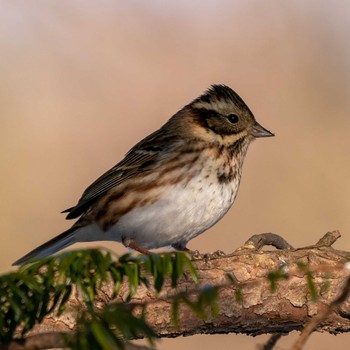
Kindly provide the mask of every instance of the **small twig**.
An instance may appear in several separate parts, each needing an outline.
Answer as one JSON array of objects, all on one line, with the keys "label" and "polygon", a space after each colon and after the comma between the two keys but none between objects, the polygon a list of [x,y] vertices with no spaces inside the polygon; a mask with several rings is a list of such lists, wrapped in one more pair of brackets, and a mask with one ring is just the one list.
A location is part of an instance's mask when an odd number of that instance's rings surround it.
[{"label": "small twig", "polygon": [[280,338],[286,334],[280,333],[275,333],[274,335],[273,333],[265,344],[258,345],[258,350],[272,350]]},{"label": "small twig", "polygon": [[317,327],[323,321],[337,308],[345,301],[350,293],[350,275],[346,281],[344,286],[341,292],[338,297],[331,302],[328,306],[323,309],[319,311],[319,313],[312,318],[309,323],[305,326],[297,340],[291,348],[291,350],[301,350],[312,333]]},{"label": "small twig", "polygon": [[337,230],[335,230],[331,232],[328,232],[317,242],[315,246],[320,247],[331,247],[341,236],[340,232]]},{"label": "small twig", "polygon": [[263,247],[267,245],[270,245],[275,247],[276,248],[281,250],[286,249],[294,249],[284,238],[276,234],[272,233],[261,233],[263,234],[258,234],[254,235],[247,240],[244,245],[241,249],[252,249],[259,250]]}]

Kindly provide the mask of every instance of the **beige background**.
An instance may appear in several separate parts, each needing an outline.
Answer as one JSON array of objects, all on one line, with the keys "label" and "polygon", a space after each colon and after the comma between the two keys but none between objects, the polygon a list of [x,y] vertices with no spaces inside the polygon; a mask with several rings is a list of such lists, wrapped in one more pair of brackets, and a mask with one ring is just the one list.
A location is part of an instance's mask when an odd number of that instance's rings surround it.
[{"label": "beige background", "polygon": [[[309,245],[317,241],[327,230],[340,229],[343,235],[335,247],[350,250],[349,181],[350,111],[350,1],[259,1],[128,1],[57,1],[1,1],[0,6],[0,130],[1,190],[0,212],[1,245],[0,272],[9,271],[11,262],[66,228],[70,225],[59,212],[75,203],[86,186],[117,162],[132,145],[165,122],[171,115],[213,83],[226,83],[243,97],[261,124],[277,134],[275,138],[257,140],[249,149],[238,199],[229,214],[211,230],[190,242],[189,247],[204,252],[220,249],[229,252],[238,247],[252,234],[269,231],[281,234],[295,246]],[[250,338],[242,335],[220,335],[162,340],[159,346],[161,350],[200,348],[204,350],[216,348],[252,349],[267,337]],[[347,349],[350,336],[314,335],[305,349]],[[109,247],[121,253],[126,251],[120,244],[110,242]],[[280,342],[280,349],[286,349],[292,336]]]}]

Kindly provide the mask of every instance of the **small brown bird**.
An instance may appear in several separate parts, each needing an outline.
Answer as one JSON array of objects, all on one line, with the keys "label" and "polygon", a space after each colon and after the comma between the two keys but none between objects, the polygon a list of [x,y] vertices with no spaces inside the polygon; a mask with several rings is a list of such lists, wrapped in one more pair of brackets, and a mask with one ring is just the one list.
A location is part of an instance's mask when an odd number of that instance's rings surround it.
[{"label": "small brown bird", "polygon": [[104,174],[85,190],[77,205],[64,211],[68,212],[67,219],[79,218],[71,228],[35,249],[16,261],[14,265],[22,264],[28,259],[50,255],[77,242],[104,241],[117,241],[135,250],[147,254],[149,249],[170,246],[178,250],[187,250],[186,245],[190,240],[207,230],[222,218],[233,204],[239,187],[243,163],[249,144],[256,138],[274,135],[257,123],[251,111],[239,96],[230,88],[224,85],[213,85],[206,92],[176,113],[165,125],[135,145],[118,164]]}]

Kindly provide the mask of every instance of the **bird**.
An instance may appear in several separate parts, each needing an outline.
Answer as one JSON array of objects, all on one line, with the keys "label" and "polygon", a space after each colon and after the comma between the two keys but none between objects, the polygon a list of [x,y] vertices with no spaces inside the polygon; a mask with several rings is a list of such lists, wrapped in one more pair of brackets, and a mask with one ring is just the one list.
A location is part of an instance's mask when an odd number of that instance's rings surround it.
[{"label": "bird", "polygon": [[171,117],[165,124],[132,147],[121,161],[87,187],[76,205],[62,212],[67,214],[66,219],[78,219],[69,229],[36,248],[12,264],[20,265],[31,259],[49,256],[77,242],[110,241],[120,242],[126,247],[144,254],[150,254],[151,249],[169,247],[179,251],[189,251],[187,243],[217,223],[227,212],[235,201],[241,178],[243,164],[249,144],[257,138],[275,136],[259,124],[251,111],[239,95],[228,86],[221,84],[214,84]]}]

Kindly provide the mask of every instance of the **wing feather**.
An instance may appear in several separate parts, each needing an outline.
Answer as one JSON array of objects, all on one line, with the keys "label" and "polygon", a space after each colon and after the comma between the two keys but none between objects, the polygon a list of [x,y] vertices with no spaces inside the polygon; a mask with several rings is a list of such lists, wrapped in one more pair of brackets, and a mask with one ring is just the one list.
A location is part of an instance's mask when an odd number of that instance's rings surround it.
[{"label": "wing feather", "polygon": [[125,156],[120,162],[100,177],[87,188],[82,195],[76,206],[68,209],[62,212],[68,212],[67,219],[73,219],[78,217],[84,213],[98,198],[110,189],[139,174],[142,172],[147,171],[156,167],[157,160],[161,158],[164,153],[167,153],[172,143],[169,140],[160,129],[147,137],[134,146]]}]

